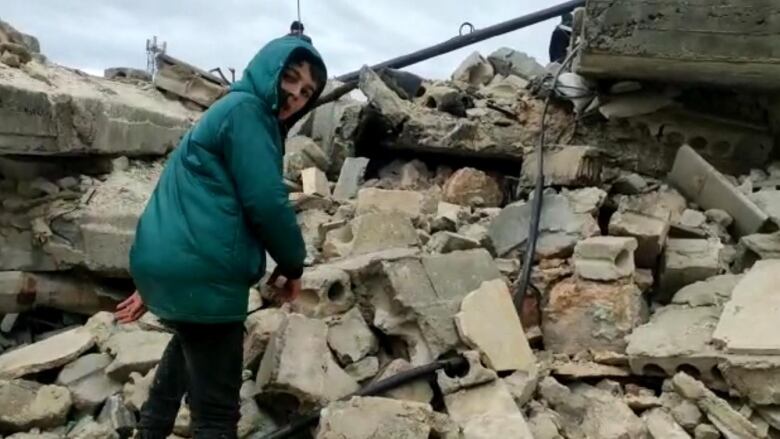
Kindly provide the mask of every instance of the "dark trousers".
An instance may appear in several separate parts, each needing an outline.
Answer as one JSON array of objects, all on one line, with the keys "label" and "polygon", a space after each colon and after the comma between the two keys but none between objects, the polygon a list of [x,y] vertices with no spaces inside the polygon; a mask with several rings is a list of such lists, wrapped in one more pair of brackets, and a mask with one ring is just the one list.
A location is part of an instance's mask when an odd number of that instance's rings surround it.
[{"label": "dark trousers", "polygon": [[242,382],[242,344],[244,327],[242,323],[217,324],[196,324],[176,322],[165,322],[175,334],[167,346],[157,370],[150,391],[149,398],[142,408],[137,437],[143,439],[165,439],[170,435],[183,397],[186,392],[191,414],[192,436],[196,439],[236,439],[236,427],[240,417],[240,389]]}]

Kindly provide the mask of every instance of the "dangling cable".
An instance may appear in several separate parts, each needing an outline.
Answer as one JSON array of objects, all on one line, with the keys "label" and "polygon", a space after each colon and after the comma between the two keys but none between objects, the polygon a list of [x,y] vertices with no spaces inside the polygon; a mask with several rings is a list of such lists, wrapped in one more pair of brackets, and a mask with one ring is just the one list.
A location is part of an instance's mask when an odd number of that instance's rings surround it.
[{"label": "dangling cable", "polygon": [[300,0],[297,0],[297,19],[299,23],[302,23],[301,18],[301,11]]}]

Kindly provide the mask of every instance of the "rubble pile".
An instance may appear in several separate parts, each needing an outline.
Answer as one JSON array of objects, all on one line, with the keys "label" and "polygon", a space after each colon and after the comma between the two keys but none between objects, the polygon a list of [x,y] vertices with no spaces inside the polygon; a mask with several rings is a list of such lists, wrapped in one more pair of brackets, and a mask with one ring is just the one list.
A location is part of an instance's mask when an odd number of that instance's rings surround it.
[{"label": "rubble pile", "polygon": [[[559,65],[542,66],[526,55],[505,47],[488,56],[474,53],[445,81],[423,81],[416,93],[407,93],[381,73],[363,67],[358,86],[364,100],[345,97],[317,108],[294,128],[286,143],[284,173],[309,254],[300,299],[279,307],[262,282],[251,290],[245,338],[240,438],[261,438],[310,411],[321,409],[319,422],[300,434],[320,439],[419,438],[621,438],[780,438],[780,341],[772,324],[780,304],[774,289],[780,272],[780,163],[769,160],[776,140],[770,102],[745,89],[725,90],[704,85],[583,77],[568,70],[560,76],[564,88],[552,90],[551,78]],[[166,55],[167,71],[152,80],[119,68],[98,79],[48,62],[40,55],[18,64],[3,57],[0,67],[0,316],[0,436],[53,438],[126,437],[131,436],[170,332],[149,312],[137,324],[117,325],[109,310],[133,290],[126,259],[136,223],[171,147],[226,85],[204,72]],[[542,171],[545,184],[530,286],[521,302],[517,300],[518,275],[533,221],[532,189],[538,176],[536,144],[543,126],[546,131]],[[459,357],[463,360],[378,394],[350,396],[361,389],[432,362]],[[184,402],[176,422],[176,437],[189,437],[189,410]],[[20,33],[3,24],[0,36],[22,47]],[[554,93],[547,120],[541,121],[546,96]]]}]

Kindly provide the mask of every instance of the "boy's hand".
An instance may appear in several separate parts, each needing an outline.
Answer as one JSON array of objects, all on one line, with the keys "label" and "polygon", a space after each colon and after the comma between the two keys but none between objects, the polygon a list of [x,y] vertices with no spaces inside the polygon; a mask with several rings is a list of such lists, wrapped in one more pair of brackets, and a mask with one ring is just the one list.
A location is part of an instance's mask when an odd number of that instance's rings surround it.
[{"label": "boy's hand", "polygon": [[136,291],[124,301],[117,305],[117,310],[114,315],[118,322],[124,324],[131,323],[141,318],[147,310],[139,293]]},{"label": "boy's hand", "polygon": [[288,279],[281,275],[278,268],[274,270],[267,283],[271,288],[274,293],[274,298],[277,298],[281,303],[286,303],[294,301],[299,297],[301,290],[301,279]]}]

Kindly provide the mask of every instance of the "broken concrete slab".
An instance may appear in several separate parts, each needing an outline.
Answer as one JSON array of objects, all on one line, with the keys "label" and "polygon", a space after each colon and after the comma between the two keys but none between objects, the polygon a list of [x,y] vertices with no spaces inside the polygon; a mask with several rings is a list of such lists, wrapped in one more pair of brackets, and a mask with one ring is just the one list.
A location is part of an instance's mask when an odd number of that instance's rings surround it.
[{"label": "broken concrete slab", "polygon": [[464,167],[455,172],[447,181],[444,185],[443,190],[444,194],[443,201],[462,206],[477,207],[499,207],[503,199],[503,194],[497,181],[492,177],[480,170],[468,167]]},{"label": "broken concrete slab", "polygon": [[369,159],[364,157],[349,157],[344,160],[333,194],[333,198],[340,201],[345,201],[353,198],[357,196],[360,186],[364,180],[365,173],[369,163]]},{"label": "broken concrete slab", "polygon": [[718,239],[669,239],[663,257],[663,264],[660,276],[660,293],[657,299],[662,302],[667,302],[683,287],[698,281],[705,280],[718,274],[722,271],[720,253],[724,246]]},{"label": "broken concrete slab", "polygon": [[433,234],[426,245],[427,249],[432,253],[449,253],[455,251],[459,251],[475,249],[482,247],[482,244],[477,240],[451,232],[445,231],[441,231]]},{"label": "broken concrete slab", "polygon": [[63,387],[52,385],[42,385],[32,381],[14,380],[12,381],[0,381],[0,431],[7,433],[26,431],[33,428],[46,429],[57,427],[65,423],[72,404],[69,391]]},{"label": "broken concrete slab", "polygon": [[738,236],[742,236],[760,232],[770,217],[763,211],[744,194],[740,191],[691,147],[684,144],[678,151],[673,168],[669,175],[670,181],[689,199],[704,209],[722,209],[731,215],[734,219],[735,230]]},{"label": "broken concrete slab", "polygon": [[570,362],[572,361],[563,362],[555,361],[552,365],[551,373],[555,376],[571,380],[579,380],[593,378],[619,378],[631,376],[630,369],[618,366],[605,365],[589,361],[585,362],[581,361]]},{"label": "broken concrete slab", "polygon": [[125,383],[122,391],[122,395],[127,407],[134,411],[139,412],[149,396],[149,393],[157,368],[156,366],[145,375],[142,375],[136,372],[130,374],[128,382]]},{"label": "broken concrete slab", "polygon": [[355,304],[355,298],[351,284],[350,275],[345,271],[329,265],[320,265],[310,270],[306,270],[301,278],[302,284],[300,297],[292,303],[292,310],[310,317],[324,317],[334,315],[348,311]]},{"label": "broken concrete slab", "polygon": [[256,370],[271,338],[277,329],[281,326],[285,319],[287,314],[284,310],[276,308],[270,308],[266,309],[262,309],[248,316],[244,324],[246,329],[243,345],[243,361],[244,369]]},{"label": "broken concrete slab", "polygon": [[694,433],[695,439],[719,439],[722,437],[720,432],[717,428],[712,425],[708,424],[701,424],[696,427]]},{"label": "broken concrete slab", "polygon": [[68,388],[71,393],[74,407],[79,410],[88,411],[93,411],[112,395],[122,390],[122,383],[113,380],[105,374],[105,369],[111,363],[112,359],[108,354],[88,354],[65,366],[57,377],[56,384]]},{"label": "broken concrete slab", "polygon": [[359,215],[370,213],[402,213],[413,219],[418,217],[422,214],[424,197],[421,193],[413,191],[393,190],[368,188],[359,190],[357,197],[357,208],[356,213]]},{"label": "broken concrete slab", "polygon": [[330,347],[336,355],[342,365],[348,365],[359,361],[369,355],[376,353],[379,348],[379,344],[378,340],[369,327],[358,308],[352,308],[351,310],[340,316],[333,317],[327,320],[328,328],[327,340]]},{"label": "broken concrete slab", "polygon": [[664,247],[670,226],[669,211],[663,213],[659,212],[657,217],[633,210],[631,206],[622,204],[618,211],[611,218],[609,224],[609,235],[635,237],[638,243],[634,258],[637,266],[643,268],[652,268],[656,266],[658,258]]},{"label": "broken concrete slab", "polygon": [[125,436],[132,434],[137,424],[135,414],[128,409],[125,404],[121,394],[110,396],[98,415],[97,420],[100,424],[109,426],[111,430],[116,431]]},{"label": "broken concrete slab", "polygon": [[764,406],[780,404],[780,357],[776,356],[744,355],[727,355],[724,361],[719,364],[719,368],[729,387],[757,406]]},{"label": "broken concrete slab", "polygon": [[327,258],[332,258],[372,253],[386,249],[419,246],[419,237],[409,217],[401,212],[392,211],[381,213],[368,213],[358,216],[347,226],[328,232],[323,247],[323,255]]},{"label": "broken concrete slab", "polygon": [[157,70],[153,80],[156,87],[207,108],[227,92],[228,84],[219,78],[194,66],[163,53],[156,56]]},{"label": "broken concrete slab", "polygon": [[62,366],[74,360],[95,345],[95,338],[91,333],[82,328],[75,328],[43,340],[0,355],[0,379],[12,379]]},{"label": "broken concrete slab", "polygon": [[312,168],[307,168],[301,171],[301,177],[303,189],[303,193],[307,195],[315,195],[327,198],[331,196],[329,183],[327,177],[324,172],[317,168],[311,167]]},{"label": "broken concrete slab", "polygon": [[646,437],[647,431],[645,426],[641,419],[637,417],[623,400],[614,396],[608,392],[586,384],[579,383],[572,386],[572,393],[582,398],[586,404],[586,408],[581,427],[587,437],[611,439],[625,438],[638,439]]},{"label": "broken concrete slab", "polygon": [[773,328],[774,315],[780,310],[780,303],[775,292],[776,285],[780,282],[780,261],[776,260],[758,261],[749,272],[741,279],[732,292],[731,300],[726,304],[717,327],[713,335],[713,339],[731,353],[738,354],[780,354],[780,340]]},{"label": "broken concrete slab", "polygon": [[544,67],[539,64],[536,59],[522,52],[506,47],[502,47],[490,54],[488,59],[495,69],[496,73],[504,76],[515,75],[526,80],[530,80],[537,76],[545,73]]},{"label": "broken concrete slab", "polygon": [[106,369],[106,374],[117,381],[126,382],[132,372],[145,373],[158,364],[166,347],[172,338],[172,334],[152,331],[133,330],[118,332],[110,336],[106,343],[106,350],[115,358]]},{"label": "broken concrete slab", "polygon": [[577,243],[574,250],[574,257],[575,273],[584,279],[602,281],[608,281],[633,276],[635,271],[634,260],[634,252],[639,245],[634,237],[619,237],[601,236],[588,238]]},{"label": "broken concrete slab", "polygon": [[452,75],[453,80],[476,86],[488,84],[495,75],[494,66],[478,52],[472,52],[461,64]]},{"label": "broken concrete slab", "polygon": [[780,233],[773,233],[771,234],[755,234],[742,237],[737,246],[737,253],[733,269],[737,272],[742,272],[751,268],[757,261],[765,259],[780,259]]},{"label": "broken concrete slab", "polygon": [[756,426],[734,409],[725,401],[706,388],[704,384],[680,371],[672,380],[675,390],[682,396],[697,403],[700,409],[706,414],[708,419],[727,437],[754,439],[766,438],[766,435],[762,435]]},{"label": "broken concrete slab", "polygon": [[294,396],[302,404],[318,404],[344,397],[358,389],[357,383],[339,367],[333,359],[327,345],[327,325],[321,321],[307,318],[299,314],[291,314],[277,331],[268,346],[261,362],[257,377],[258,388],[264,393],[281,393]]},{"label": "broken concrete slab", "polygon": [[[535,367],[536,359],[528,343],[521,321],[516,312],[510,292],[505,282],[501,279],[485,282],[476,290],[470,293],[463,299],[460,312],[454,316],[460,338],[471,347],[477,349],[485,355],[487,365],[498,372],[522,370],[529,372]],[[492,316],[488,321],[485,316]]]},{"label": "broken concrete slab", "polygon": [[[576,243],[581,239],[599,234],[598,225],[590,214],[578,214],[574,212],[568,198],[563,195],[546,195],[544,199],[540,222],[540,235],[537,244],[537,253],[543,257],[567,256],[571,254]],[[504,208],[501,212],[490,224],[488,235],[492,245],[499,257],[504,257],[524,244],[527,240],[532,208],[532,201],[513,203]]]},{"label": "broken concrete slab", "polygon": [[120,439],[119,434],[108,425],[98,423],[90,416],[86,416],[78,421],[67,434],[66,439]]},{"label": "broken concrete slab", "polygon": [[[415,402],[422,403],[430,403],[434,396],[434,391],[426,378],[421,378],[409,382],[403,385],[387,391],[382,394],[383,397]],[[383,370],[372,381],[375,383],[390,378],[395,375],[405,372],[413,368],[409,362],[403,359],[395,359],[385,366]]]},{"label": "broken concrete slab", "polygon": [[518,413],[511,415],[493,415],[491,414],[473,418],[463,424],[463,439],[490,439],[507,435],[506,437],[521,439],[535,439],[522,413]]},{"label": "broken concrete slab", "polygon": [[371,356],[349,365],[344,368],[345,372],[351,376],[355,381],[361,383],[376,376],[379,372],[379,361],[377,357]]},{"label": "broken concrete slab", "polygon": [[0,129],[0,152],[7,154],[40,155],[108,154],[133,156],[146,155],[162,155],[174,148],[197,114],[178,103],[167,100],[160,93],[115,81],[79,75],[76,71],[51,64],[41,64],[33,60],[23,69],[5,69],[0,84],[0,96],[8,105]]},{"label": "broken concrete slab", "polygon": [[674,418],[663,409],[657,408],[645,412],[642,417],[646,424],[650,435],[655,439],[691,439],[691,437],[680,425],[676,423]]},{"label": "broken concrete slab", "polygon": [[[544,152],[543,168],[544,182],[546,186],[565,186],[572,187],[595,186],[601,184],[603,162],[598,149],[587,146],[569,146],[562,149]],[[522,163],[522,185],[533,186],[537,178],[538,170],[537,153],[529,153]]]},{"label": "broken concrete slab", "polygon": [[488,415],[497,416],[511,416],[521,413],[505,384],[501,379],[489,383],[459,391],[445,396],[444,400],[447,410],[453,421],[463,426],[473,419]]},{"label": "broken concrete slab", "polygon": [[569,278],[555,285],[550,292],[548,302],[542,311],[542,327],[546,348],[555,352],[574,354],[585,349],[608,350],[623,352],[626,346],[625,336],[631,333],[633,329],[645,322],[647,317],[646,305],[639,289],[633,282],[600,283],[574,278]]},{"label": "broken concrete slab", "polygon": [[672,299],[672,304],[685,304],[692,307],[707,306],[722,306],[730,299],[733,291],[736,286],[742,279],[742,275],[725,274],[712,277],[706,280],[695,282],[682,288],[676,293]]},{"label": "broken concrete slab", "polygon": [[347,401],[341,401],[331,404],[323,410],[316,439],[338,439],[342,438],[359,439],[369,439],[381,437],[394,437],[410,439],[428,439],[432,433],[432,420],[434,414],[429,404],[417,403],[384,398],[370,397],[355,397]]}]

